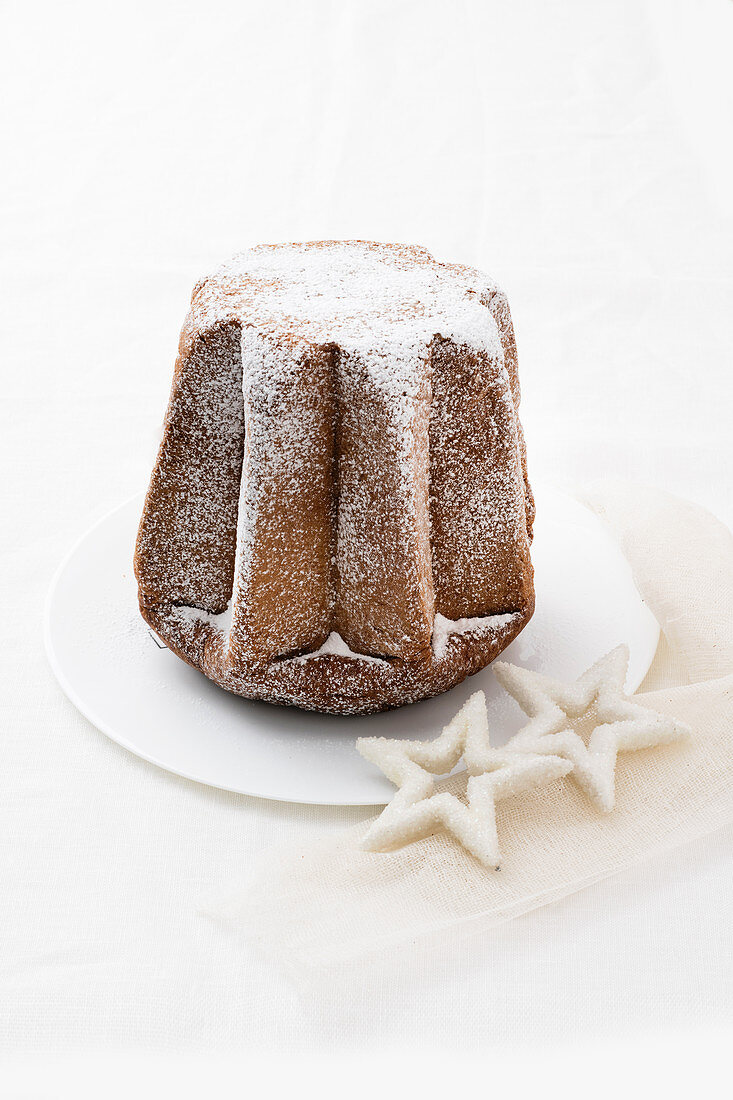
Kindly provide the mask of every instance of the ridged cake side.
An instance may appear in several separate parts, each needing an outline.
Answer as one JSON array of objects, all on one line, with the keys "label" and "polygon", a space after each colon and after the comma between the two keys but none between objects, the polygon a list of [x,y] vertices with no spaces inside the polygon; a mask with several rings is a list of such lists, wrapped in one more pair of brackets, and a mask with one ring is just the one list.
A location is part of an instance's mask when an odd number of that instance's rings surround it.
[{"label": "ridged cake side", "polygon": [[267,246],[239,256],[197,287],[183,332],[164,435],[141,523],[136,556],[141,612],[172,650],[226,688],[246,696],[346,714],[397,706],[444,690],[490,661],[526,624],[534,607],[529,549],[533,509],[517,412],[519,397],[514,339],[506,298],[477,271],[436,262],[422,249],[357,242],[317,242],[309,245]]}]

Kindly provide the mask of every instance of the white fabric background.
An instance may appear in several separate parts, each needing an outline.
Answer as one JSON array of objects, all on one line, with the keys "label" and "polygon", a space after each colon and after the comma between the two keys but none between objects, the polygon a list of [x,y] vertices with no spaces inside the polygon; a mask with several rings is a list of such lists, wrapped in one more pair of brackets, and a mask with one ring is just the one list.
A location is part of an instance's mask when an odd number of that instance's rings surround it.
[{"label": "white fabric background", "polygon": [[352,236],[421,242],[441,257],[482,265],[507,287],[517,328],[531,473],[563,484],[606,474],[650,482],[697,500],[731,523],[733,173],[731,169],[733,6],[724,0],[635,3],[616,0],[290,3],[5,3],[0,14],[2,366],[3,372],[1,586],[7,622],[0,676],[3,757],[0,778],[0,1045],[8,1051],[237,1051],[269,1044],[288,1050],[371,1044],[485,1047],[500,1040],[560,1040],[718,1026],[731,1016],[732,835],[728,830],[512,923],[483,942],[456,942],[428,961],[408,952],[391,975],[345,975],[328,988],[302,992],[196,911],[195,900],[244,875],[255,852],[272,843],[318,835],[361,819],[365,811],[283,806],[209,790],[161,772],[104,739],[65,701],[46,668],[39,635],[44,591],[61,556],[88,525],[146,483],[188,296],[197,277],[236,248],[259,241]]}]

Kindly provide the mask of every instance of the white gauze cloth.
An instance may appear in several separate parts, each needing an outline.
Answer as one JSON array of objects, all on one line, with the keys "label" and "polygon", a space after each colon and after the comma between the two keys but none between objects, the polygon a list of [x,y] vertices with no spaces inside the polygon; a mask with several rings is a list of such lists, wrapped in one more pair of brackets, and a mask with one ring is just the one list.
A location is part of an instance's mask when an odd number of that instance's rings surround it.
[{"label": "white gauze cloth", "polygon": [[[723,525],[703,509],[658,491],[628,486],[607,486],[582,493],[580,498],[611,527],[632,566],[637,587],[661,625],[662,633],[655,660],[635,698],[644,705],[677,718],[694,730],[691,742],[618,755],[615,811],[600,815],[579,788],[567,778],[497,804],[497,820],[503,859],[501,872],[486,870],[449,836],[435,835],[391,853],[370,853],[358,847],[370,821],[320,841],[263,852],[250,880],[231,897],[206,906],[207,913],[234,923],[248,938],[290,970],[301,971],[336,964],[446,930],[481,931],[574,892],[668,848],[687,842],[733,821],[733,537]],[[456,794],[465,786],[465,774],[441,782]],[[588,665],[602,655],[589,652]]]}]

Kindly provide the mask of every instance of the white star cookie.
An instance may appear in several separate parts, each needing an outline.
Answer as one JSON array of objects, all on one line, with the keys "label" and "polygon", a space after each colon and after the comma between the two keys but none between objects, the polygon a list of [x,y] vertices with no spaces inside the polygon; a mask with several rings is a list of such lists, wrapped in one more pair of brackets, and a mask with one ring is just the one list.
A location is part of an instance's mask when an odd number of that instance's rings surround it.
[{"label": "white star cookie", "polygon": [[[384,738],[358,738],[356,747],[366,759],[377,765],[398,788],[395,796],[369,830],[362,845],[372,851],[390,850],[422,838],[441,828],[450,833],[473,855],[486,866],[498,868],[500,856],[495,817],[495,801],[549,782],[568,773],[572,766],[570,762],[551,755],[509,752],[491,748],[484,694],[479,691],[472,696],[436,740],[429,742],[396,740]],[[435,776],[448,774],[462,757],[469,773],[466,804],[447,792],[435,793]]]},{"label": "white star cookie", "polygon": [[[555,754],[573,763],[572,777],[600,811],[607,812],[613,809],[615,798],[615,768],[618,753],[669,743],[686,738],[690,732],[688,728],[670,718],[643,707],[626,697],[623,692],[629,656],[628,648],[623,644],[599,660],[574,683],[566,684],[534,672],[503,662],[494,662],[492,669],[501,684],[532,720],[504,746],[507,751]],[[573,726],[573,718],[581,729],[584,725],[590,732],[586,743]]]}]

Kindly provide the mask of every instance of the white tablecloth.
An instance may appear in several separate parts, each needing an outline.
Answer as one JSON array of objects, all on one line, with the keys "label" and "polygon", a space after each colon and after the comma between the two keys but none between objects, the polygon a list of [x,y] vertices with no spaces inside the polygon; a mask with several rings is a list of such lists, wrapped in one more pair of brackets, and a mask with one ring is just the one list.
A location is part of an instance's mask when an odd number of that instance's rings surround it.
[{"label": "white tablecloth", "polygon": [[343,827],[365,812],[268,803],[197,786],[138,760],[93,729],[61,694],[44,661],[40,630],[45,590],[60,558],[83,529],[146,483],[167,395],[179,329],[195,279],[235,249],[259,241],[355,237],[423,242],[439,257],[482,265],[507,287],[517,331],[531,472],[563,484],[607,474],[650,482],[704,503],[730,524],[733,514],[730,431],[733,415],[731,300],[733,90],[727,64],[733,44],[733,6],[723,0],[635,3],[601,0],[439,3],[240,3],[45,4],[4,6],[0,66],[4,166],[0,181],[3,379],[1,580],[6,620],[0,687],[2,754],[0,773],[0,1044],[6,1051],[239,1051],[267,1044],[290,1050],[370,1044],[485,1047],[500,1040],[555,1040],[719,1025],[731,1017],[732,836],[728,830],[512,923],[483,943],[458,944],[430,960],[408,952],[388,981],[365,974],[305,993],[196,911],[197,899],[244,875],[254,854],[267,845]]}]

